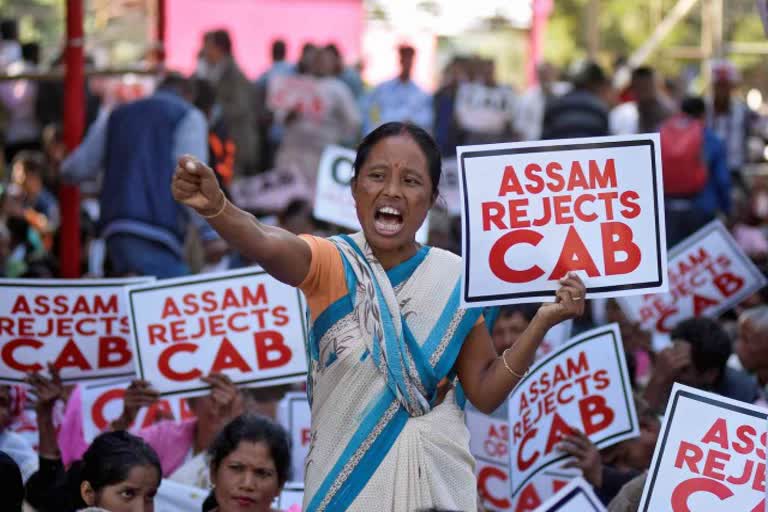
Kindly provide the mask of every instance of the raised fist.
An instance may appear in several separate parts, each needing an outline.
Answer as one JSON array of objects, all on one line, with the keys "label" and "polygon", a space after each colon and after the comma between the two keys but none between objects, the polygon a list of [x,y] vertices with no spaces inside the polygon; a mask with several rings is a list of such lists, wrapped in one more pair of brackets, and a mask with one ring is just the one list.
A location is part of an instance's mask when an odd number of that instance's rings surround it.
[{"label": "raised fist", "polygon": [[226,198],[212,169],[192,156],[186,155],[179,159],[173,176],[171,185],[173,197],[179,202],[194,209],[203,216],[214,215],[224,207]]}]

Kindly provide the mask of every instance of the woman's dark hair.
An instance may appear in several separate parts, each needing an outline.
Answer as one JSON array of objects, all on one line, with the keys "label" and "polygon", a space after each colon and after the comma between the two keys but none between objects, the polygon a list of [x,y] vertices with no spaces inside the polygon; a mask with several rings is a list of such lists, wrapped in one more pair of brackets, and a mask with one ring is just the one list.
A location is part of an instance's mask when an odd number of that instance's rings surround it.
[{"label": "woman's dark hair", "polygon": [[694,118],[700,119],[703,118],[706,112],[706,105],[702,97],[690,96],[683,99],[681,103],[681,111],[686,114]]},{"label": "woman's dark hair", "polygon": [[115,431],[102,434],[96,437],[81,459],[70,470],[71,491],[77,498],[75,502],[80,502],[81,507],[85,506],[80,495],[80,484],[85,481],[89,482],[93,490],[97,492],[106,486],[113,485],[126,480],[132,468],[143,466],[152,466],[158,471],[158,486],[162,477],[162,468],[156,452],[144,440],[125,431]]},{"label": "woman's dark hair", "polygon": [[289,479],[291,464],[291,443],[288,434],[283,427],[265,417],[249,414],[244,414],[231,421],[218,435],[209,449],[210,463],[211,468],[215,473],[224,458],[236,450],[240,442],[265,443],[268,447],[277,471],[278,481],[281,487]]},{"label": "woman's dark hair", "polygon": [[440,152],[433,138],[423,129],[411,123],[395,122],[388,122],[371,131],[362,141],[358,147],[354,165],[354,178],[357,178],[359,172],[365,164],[372,149],[376,144],[385,138],[404,135],[409,136],[421,149],[427,161],[429,174],[431,178],[433,199],[437,197],[442,165]]},{"label": "woman's dark hair", "polygon": [[670,333],[671,340],[682,340],[688,342],[691,347],[691,358],[693,365],[698,372],[702,373],[713,369],[718,370],[718,381],[722,376],[728,360],[732,353],[732,343],[727,333],[717,321],[704,317],[694,317],[681,321]]},{"label": "woman's dark hair", "polygon": [[21,512],[25,495],[24,486],[21,472],[18,466],[10,456],[4,452],[0,451],[0,480],[3,486],[3,499],[4,505],[3,510],[7,510],[10,512]]}]

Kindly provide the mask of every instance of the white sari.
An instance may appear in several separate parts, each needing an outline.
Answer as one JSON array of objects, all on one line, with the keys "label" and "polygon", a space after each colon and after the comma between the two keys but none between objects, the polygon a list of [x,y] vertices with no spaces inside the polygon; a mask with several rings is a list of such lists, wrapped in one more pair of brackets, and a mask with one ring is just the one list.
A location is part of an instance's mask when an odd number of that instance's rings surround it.
[{"label": "white sari", "polygon": [[312,323],[308,354],[310,365],[309,393],[312,410],[311,442],[305,465],[305,511],[355,511],[400,512],[432,507],[474,511],[477,501],[474,461],[470,454],[460,389],[450,392],[437,406],[437,385],[444,377],[454,381],[453,366],[466,336],[478,320],[481,311],[459,309],[461,261],[457,256],[436,248],[422,247],[413,258],[386,272],[373,255],[362,234],[332,238],[341,254],[349,293],[324,310]]}]

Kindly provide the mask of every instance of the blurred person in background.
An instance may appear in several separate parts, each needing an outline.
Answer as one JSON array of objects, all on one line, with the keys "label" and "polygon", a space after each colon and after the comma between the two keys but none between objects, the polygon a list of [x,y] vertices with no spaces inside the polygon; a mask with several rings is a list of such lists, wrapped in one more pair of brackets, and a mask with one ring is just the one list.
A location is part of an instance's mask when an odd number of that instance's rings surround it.
[{"label": "blurred person in background", "polygon": [[558,69],[548,62],[542,62],[537,65],[537,73],[538,83],[527,90],[519,99],[517,103],[517,111],[515,121],[515,129],[521,140],[540,140],[543,118],[548,105],[556,98],[566,93],[570,88],[569,84],[558,81]]},{"label": "blurred person in background", "polygon": [[763,304],[749,309],[741,314],[738,320],[738,331],[736,343],[734,348],[742,367],[755,375],[760,386],[761,394],[759,401],[763,406],[768,405],[768,305]]},{"label": "blurred person in background", "polygon": [[[1,384],[0,389],[0,450],[12,458],[20,470],[22,479],[26,482],[38,468],[37,454],[31,443],[18,433],[12,432],[9,428],[14,421],[23,414],[27,399],[27,393],[24,386]],[[1,480],[3,487],[5,482]]]},{"label": "blurred person in background", "polygon": [[395,121],[412,123],[426,130],[431,130],[433,126],[433,114],[431,97],[418,86],[412,79],[412,70],[416,51],[412,46],[405,45],[398,47],[400,67],[400,74],[395,78],[381,84],[371,91],[363,100],[363,108],[364,120],[363,133],[366,134],[384,123]]},{"label": "blurred person in background", "polygon": [[271,55],[272,63],[269,69],[262,73],[256,81],[256,85],[266,88],[269,81],[273,76],[291,74],[295,72],[295,66],[286,60],[287,47],[284,39],[275,39],[271,45]]},{"label": "blurred person in background", "polygon": [[46,249],[51,250],[54,236],[59,226],[60,216],[58,200],[45,186],[45,181],[49,173],[47,169],[45,156],[40,152],[36,151],[22,151],[15,156],[11,168],[12,172],[11,177],[12,183],[18,187],[20,194],[19,198],[24,211],[24,217],[43,239]]},{"label": "blurred person in background", "polygon": [[611,133],[615,135],[624,135],[659,132],[660,124],[674,113],[675,107],[667,99],[662,97],[654,70],[649,67],[638,67],[632,71],[630,86],[632,100],[616,106],[610,113],[610,125]]},{"label": "blurred person in background", "polygon": [[18,39],[18,21],[10,18],[0,19],[0,72],[5,73],[7,66],[21,59],[22,55],[21,46]]},{"label": "blurred person in background", "polygon": [[461,130],[457,122],[455,112],[456,97],[460,84],[467,81],[468,75],[467,67],[468,63],[467,59],[462,57],[454,57],[444,69],[441,83],[433,98],[434,123],[433,132],[442,156],[447,157],[455,157],[456,148],[461,142]]},{"label": "blurred person in background", "polygon": [[103,170],[103,179],[100,197],[100,235],[105,241],[111,275],[150,275],[161,278],[188,274],[182,250],[188,226],[191,222],[198,230],[204,243],[215,244],[218,239],[201,217],[174,203],[168,189],[174,160],[185,154],[191,154],[208,161],[208,127],[204,115],[189,102],[195,97],[190,82],[179,74],[169,74],[153,95],[118,107],[109,114],[102,115],[87,133],[81,144],[62,164],[62,179],[76,183],[95,177]]},{"label": "blurred person in background", "polygon": [[308,74],[316,83],[316,108],[305,108],[300,106],[288,114],[284,122],[283,138],[277,154],[275,164],[276,168],[295,169],[301,172],[310,187],[314,190],[317,172],[322,153],[328,144],[340,144],[349,140],[359,133],[361,118],[359,109],[348,87],[334,76],[336,61],[333,51],[326,47],[313,50],[311,60],[305,64],[308,68]]},{"label": "blurred person in background", "polygon": [[586,62],[577,71],[574,78],[572,90],[548,103],[545,112],[542,122],[542,139],[557,139],[604,136],[609,134],[609,114],[608,107],[604,99],[606,92],[610,87],[610,83],[603,69],[597,64],[593,62]]},{"label": "blurred person in background", "polygon": [[365,91],[365,87],[361,75],[360,70],[358,66],[346,66],[341,52],[335,43],[329,43],[326,47],[334,57],[336,73],[335,74],[350,90],[355,99],[358,100],[362,97]]},{"label": "blurred person in background", "polygon": [[234,168],[237,149],[235,142],[230,135],[226,125],[221,117],[214,117],[215,111],[215,90],[207,80],[196,78],[193,84],[195,95],[194,105],[205,115],[208,122],[208,163],[215,172],[226,194],[231,186],[234,175]]},{"label": "blurred person in background", "polygon": [[602,503],[606,505],[616,497],[624,485],[640,475],[650,465],[661,427],[660,420],[642,399],[636,396],[634,398],[640,433],[639,437],[626,440],[600,451],[584,433],[574,429],[572,434],[563,437],[556,450],[572,457],[563,467],[580,469],[585,479],[591,484]]},{"label": "blurred person in background", "polygon": [[[43,127],[53,123],[63,125],[65,87],[63,76],[66,65],[63,52],[60,52],[53,61],[48,71],[53,74],[60,74],[60,77],[42,79],[37,82],[38,89],[35,106],[35,113],[39,126]],[[95,121],[100,112],[102,100],[94,91],[90,79],[86,78],[83,89],[86,114],[86,129]],[[93,58],[86,54],[85,59],[86,71],[93,69]]]},{"label": "blurred person in background", "polygon": [[726,147],[728,162],[728,167],[736,184],[744,188],[741,173],[742,168],[747,162],[747,142],[756,114],[749,109],[746,103],[735,96],[734,91],[740,82],[740,75],[733,63],[726,61],[716,61],[712,66],[712,95],[707,104],[706,113],[706,123],[724,143]]},{"label": "blurred person in background", "polygon": [[680,322],[671,332],[672,345],[656,354],[652,376],[643,393],[644,398],[652,409],[662,414],[666,406],[672,387],[675,382],[719,394],[725,397],[753,404],[760,397],[756,380],[744,372],[727,366],[728,360],[732,353],[732,343],[729,336],[717,321],[703,317],[695,317]]},{"label": "blurred person in background", "polygon": [[[23,150],[34,150],[40,148],[40,125],[36,117],[35,108],[38,90],[37,83],[32,80],[20,79],[16,80],[0,81],[0,101],[8,114],[8,118],[5,131],[5,153],[7,161],[11,161],[16,154]],[[40,46],[36,43],[26,43],[21,48],[21,54],[22,58],[8,65],[5,72],[10,75],[16,75],[36,72],[38,68]]]},{"label": "blurred person in background", "polygon": [[210,81],[216,90],[216,101],[221,111],[221,116],[238,149],[235,161],[235,175],[252,175],[258,172],[260,153],[255,104],[255,100],[251,84],[235,61],[232,52],[232,42],[228,31],[220,29],[208,32],[204,35],[201,57],[205,65],[200,77]]},{"label": "blurred person in background", "polygon": [[670,118],[660,126],[665,196],[666,234],[668,247],[672,247],[711,221],[719,213],[728,216],[731,212],[731,174],[728,170],[726,147],[713,131],[704,124],[705,104],[701,98],[689,97],[682,102],[680,114]]}]

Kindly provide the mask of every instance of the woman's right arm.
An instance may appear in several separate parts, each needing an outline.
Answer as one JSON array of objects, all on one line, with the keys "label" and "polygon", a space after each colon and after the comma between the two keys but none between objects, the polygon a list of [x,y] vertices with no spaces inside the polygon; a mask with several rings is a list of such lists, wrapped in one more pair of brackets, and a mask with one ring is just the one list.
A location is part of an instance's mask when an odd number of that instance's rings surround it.
[{"label": "woman's right arm", "polygon": [[252,215],[238,208],[227,200],[220,188],[214,173],[210,168],[191,156],[186,156],[179,159],[172,181],[172,194],[177,201],[194,209],[233,247],[247,258],[255,262],[276,279],[293,286],[297,286],[303,282],[309,271],[311,260],[311,250],[308,244],[298,236],[280,228],[266,225],[260,222]]}]

